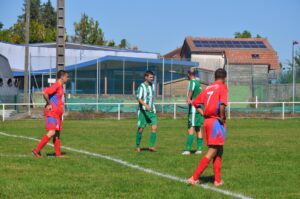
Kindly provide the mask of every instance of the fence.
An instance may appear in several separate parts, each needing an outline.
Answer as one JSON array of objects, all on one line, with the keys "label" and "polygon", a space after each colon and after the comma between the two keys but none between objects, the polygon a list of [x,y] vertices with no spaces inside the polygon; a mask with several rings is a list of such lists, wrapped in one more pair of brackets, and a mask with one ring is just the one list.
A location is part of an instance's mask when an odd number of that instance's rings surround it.
[{"label": "fence", "polygon": [[[257,102],[229,102],[227,108],[227,115],[228,119],[237,118],[273,118],[282,119],[300,117],[300,102],[261,102],[255,101]],[[88,115],[100,113],[106,117],[110,115],[119,120],[124,117],[135,115],[137,108],[137,103],[66,103],[66,115],[68,116],[73,115],[69,113],[84,113],[86,119]],[[9,103],[5,104],[0,104],[2,107],[2,121],[8,119],[12,120],[27,118],[24,116],[32,116],[33,112],[39,111],[43,110],[44,103],[33,103],[29,104],[25,103]],[[167,115],[173,117],[174,119],[185,116],[187,112],[187,107],[186,103],[180,102],[176,102],[172,103],[156,103],[157,110],[158,114]],[[80,119],[84,116],[75,114],[75,118]],[[42,112],[40,112],[39,117],[36,116],[32,118],[42,118]],[[15,112],[13,116],[9,116],[9,112]],[[19,113],[22,117],[17,117]]]}]

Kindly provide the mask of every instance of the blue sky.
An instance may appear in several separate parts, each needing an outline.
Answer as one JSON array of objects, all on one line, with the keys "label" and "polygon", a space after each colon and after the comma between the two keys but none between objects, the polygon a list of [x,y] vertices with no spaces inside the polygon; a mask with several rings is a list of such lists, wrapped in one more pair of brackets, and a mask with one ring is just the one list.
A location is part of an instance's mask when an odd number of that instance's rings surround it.
[{"label": "blue sky", "polygon": [[[293,40],[300,40],[300,0],[250,0],[246,1],[238,0],[148,0],[66,0],[66,26],[68,34],[74,35],[74,31],[73,22],[79,20],[82,13],[86,13],[91,17],[99,21],[107,39],[114,39],[117,43],[123,38],[127,38],[131,45],[137,45],[141,50],[157,52],[163,54],[181,45],[185,36],[216,37],[233,37],[234,32],[239,31],[247,30],[251,31],[254,35],[259,34],[268,38],[273,47],[277,51],[281,62],[286,63],[287,59],[291,59],[291,46]],[[23,0],[0,0],[0,19],[4,24],[6,28],[10,27],[21,13],[22,9]],[[52,0],[52,4],[56,5],[56,1]]]}]

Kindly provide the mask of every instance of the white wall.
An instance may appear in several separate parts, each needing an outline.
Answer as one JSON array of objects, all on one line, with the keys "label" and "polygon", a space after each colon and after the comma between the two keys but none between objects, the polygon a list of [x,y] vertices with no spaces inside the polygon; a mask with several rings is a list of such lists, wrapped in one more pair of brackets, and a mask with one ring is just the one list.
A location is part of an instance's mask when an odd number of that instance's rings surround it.
[{"label": "white wall", "polygon": [[191,57],[191,61],[199,62],[200,64],[199,63],[200,68],[208,69],[209,70],[213,70],[213,71],[217,69],[218,68],[223,67],[225,62],[223,55],[219,55],[205,54],[192,54]]}]

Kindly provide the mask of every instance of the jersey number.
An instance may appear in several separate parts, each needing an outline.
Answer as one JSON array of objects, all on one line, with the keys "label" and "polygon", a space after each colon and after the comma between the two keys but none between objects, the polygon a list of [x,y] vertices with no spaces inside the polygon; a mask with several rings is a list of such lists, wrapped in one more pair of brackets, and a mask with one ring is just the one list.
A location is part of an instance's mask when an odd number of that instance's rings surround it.
[{"label": "jersey number", "polygon": [[206,93],[210,96],[208,96],[207,105],[209,104],[210,99],[214,92],[215,91],[210,91]]}]

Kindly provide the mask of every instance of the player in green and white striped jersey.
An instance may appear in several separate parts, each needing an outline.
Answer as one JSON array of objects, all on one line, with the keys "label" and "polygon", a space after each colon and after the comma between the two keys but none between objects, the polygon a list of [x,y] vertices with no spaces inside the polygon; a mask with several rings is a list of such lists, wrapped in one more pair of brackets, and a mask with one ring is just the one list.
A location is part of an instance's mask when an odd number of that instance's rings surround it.
[{"label": "player in green and white striped jersey", "polygon": [[188,132],[185,151],[181,154],[186,155],[190,155],[190,153],[194,137],[194,129],[197,134],[197,149],[195,153],[196,154],[201,154],[202,152],[202,144],[203,140],[202,136],[201,127],[203,124],[204,119],[202,115],[197,111],[195,107],[191,105],[192,100],[194,99],[201,93],[202,89],[199,81],[195,79],[195,70],[192,69],[188,71],[188,73],[189,83],[187,95],[188,113]]},{"label": "player in green and white striped jersey", "polygon": [[154,73],[151,71],[146,71],[144,76],[145,78],[145,82],[141,83],[137,90],[137,99],[139,103],[138,112],[138,129],[136,133],[136,151],[140,153],[140,144],[142,137],[142,133],[147,124],[150,123],[152,130],[150,136],[150,143],[149,150],[151,151],[155,151],[154,147],[156,139],[157,121],[156,111],[154,103],[154,98],[155,94],[154,85],[153,86],[152,82],[154,79]]}]

